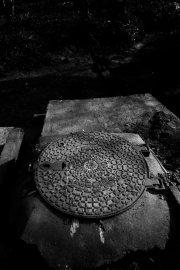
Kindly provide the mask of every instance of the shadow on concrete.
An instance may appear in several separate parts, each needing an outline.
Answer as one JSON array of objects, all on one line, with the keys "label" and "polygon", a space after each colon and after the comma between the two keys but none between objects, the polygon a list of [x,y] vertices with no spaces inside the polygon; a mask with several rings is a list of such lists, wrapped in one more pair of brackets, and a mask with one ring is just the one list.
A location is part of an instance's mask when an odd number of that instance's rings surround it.
[{"label": "shadow on concrete", "polygon": [[28,244],[22,240],[17,238],[11,255],[11,258],[9,262],[6,267],[7,270],[10,270],[14,268],[21,270],[30,270],[35,269],[46,270],[50,270],[53,268],[50,268],[47,264],[45,260],[41,255],[39,251],[37,246],[32,244]]},{"label": "shadow on concrete", "polygon": [[[179,209],[173,199],[168,195],[167,200],[170,210],[170,226],[169,239],[166,246],[165,250],[161,250],[155,247],[151,250],[147,251],[138,251],[132,252],[131,250],[127,250],[124,258],[116,262],[96,268],[98,270],[108,270],[121,269],[126,270],[130,269],[135,270],[133,269],[145,270],[143,269],[152,270],[167,270],[171,269],[174,270],[179,269],[180,261],[179,254],[180,242],[179,244],[180,234],[180,229],[179,231],[180,222]],[[25,269],[29,270],[38,268],[44,270],[50,270],[51,268],[47,266],[46,262],[40,253],[36,245],[32,244],[28,244],[21,240],[17,237],[14,242],[13,251],[12,251],[9,263],[7,265],[7,270],[9,270],[13,267],[17,267],[21,270]],[[57,211],[47,203],[39,196],[40,201],[44,204],[46,208],[59,218],[62,219],[65,224],[71,224],[72,218],[67,215]],[[98,223],[100,220],[88,220],[80,219],[79,222],[86,223],[92,222],[93,223]],[[20,236],[26,225],[25,218],[24,220],[24,224],[20,232]],[[81,268],[83,269],[89,270],[93,268]],[[19,209],[20,213],[24,209]]]}]

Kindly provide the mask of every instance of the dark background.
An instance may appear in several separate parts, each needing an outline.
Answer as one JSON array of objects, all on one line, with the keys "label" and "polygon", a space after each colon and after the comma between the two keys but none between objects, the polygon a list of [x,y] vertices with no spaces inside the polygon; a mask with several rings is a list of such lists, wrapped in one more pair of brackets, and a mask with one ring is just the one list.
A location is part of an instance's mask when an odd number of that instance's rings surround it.
[{"label": "dark background", "polygon": [[[84,0],[78,1],[46,0],[38,1],[31,0],[27,1],[16,0],[14,17],[5,16],[1,0],[0,21],[0,127],[10,126],[23,128],[25,136],[17,166],[12,165],[11,169],[6,176],[6,181],[1,188],[1,214],[0,253],[0,269],[11,269],[16,266],[20,269],[33,269],[37,266],[41,269],[46,269],[46,266],[35,247],[27,247],[25,243],[20,242],[13,248],[17,240],[15,234],[8,227],[8,217],[11,206],[11,194],[16,181],[28,168],[29,157],[41,132],[43,123],[43,116],[35,118],[34,114],[45,114],[49,100],[75,99],[103,97],[144,93],[150,93],[179,117],[180,83],[179,69],[180,55],[180,1],[142,0],[129,0],[125,1],[111,0],[89,0],[87,5]],[[180,137],[178,133],[172,135],[168,129],[166,116],[158,113],[149,124],[149,129],[145,130],[140,126],[137,131],[151,146],[166,168],[179,173],[180,167]],[[128,257],[121,265],[117,264],[105,269],[169,269],[170,266],[163,263],[163,256],[160,251],[154,250],[150,253],[137,253]],[[29,258],[36,258],[36,264]]]}]

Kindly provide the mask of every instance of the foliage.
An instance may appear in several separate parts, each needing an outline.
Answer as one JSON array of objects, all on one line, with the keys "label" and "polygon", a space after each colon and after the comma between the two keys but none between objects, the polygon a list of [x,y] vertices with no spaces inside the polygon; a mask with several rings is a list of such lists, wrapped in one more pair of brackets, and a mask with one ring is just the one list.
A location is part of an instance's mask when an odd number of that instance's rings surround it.
[{"label": "foliage", "polygon": [[154,0],[147,0],[143,2],[142,1],[134,8],[133,12],[142,20],[144,25],[146,29],[146,31],[151,31],[155,29],[157,30],[158,29],[166,31],[177,27],[180,21],[180,4],[177,2],[167,1],[158,0],[160,1]]},{"label": "foliage", "polygon": [[123,54],[124,51],[135,42],[139,41],[147,31],[152,31],[156,30],[167,31],[178,27],[180,18],[180,4],[166,0],[152,0],[126,1],[126,5],[122,7],[122,1],[116,0],[118,4],[116,10],[110,0],[89,0],[89,13],[82,8],[81,10],[74,10],[72,0],[56,0],[52,1],[48,0],[42,0],[38,1],[30,0],[25,2],[21,0],[17,0],[15,8],[15,16],[11,24],[10,28],[7,28],[5,23],[0,25],[0,49],[1,70],[16,69],[29,69],[46,65],[53,64],[53,61],[47,57],[47,54],[59,53],[74,47],[76,52],[80,49],[87,53],[93,48],[100,54],[116,53]]}]

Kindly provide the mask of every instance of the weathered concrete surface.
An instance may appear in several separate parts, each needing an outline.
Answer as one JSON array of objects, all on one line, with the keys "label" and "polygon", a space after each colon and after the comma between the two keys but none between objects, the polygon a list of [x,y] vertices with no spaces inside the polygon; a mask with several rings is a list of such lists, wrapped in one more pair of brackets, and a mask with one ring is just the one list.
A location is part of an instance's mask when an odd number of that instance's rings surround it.
[{"label": "weathered concrete surface", "polygon": [[[27,223],[20,238],[29,243],[37,245],[42,255],[53,269],[79,269],[82,267],[96,267],[102,265],[107,264],[122,258],[128,251],[145,250],[149,250],[157,247],[164,250],[168,238],[170,218],[168,206],[165,200],[161,200],[156,196],[146,192],[131,209],[118,216],[100,221],[85,221],[82,219],[74,219],[52,209],[39,197],[38,193],[33,194],[25,198],[23,204],[26,211]],[[22,212],[22,208],[17,216],[17,220],[21,220]]]},{"label": "weathered concrete surface", "polygon": [[0,127],[0,144],[1,146],[5,144],[6,142],[7,136],[8,138],[9,132],[14,128],[12,127]]},{"label": "weathered concrete surface", "polygon": [[[47,112],[44,126],[42,132],[42,136],[58,135],[64,135],[73,132],[84,131],[88,132],[93,131],[116,132],[116,133],[123,132],[126,127],[139,123],[147,124],[150,119],[155,112],[162,111],[167,114],[173,114],[164,106],[151,95],[149,94],[141,95],[123,96],[107,98],[103,98],[79,100],[50,101]],[[174,119],[168,124],[173,127],[177,126],[176,122],[178,121],[174,115]]]},{"label": "weathered concrete surface", "polygon": [[18,156],[21,145],[23,139],[24,133],[22,129],[10,127],[0,127],[0,186],[2,182],[9,163],[10,161],[14,159],[16,162],[16,160]]},{"label": "weathered concrete surface", "polygon": [[[22,198],[16,214],[14,213],[17,230],[21,238],[28,243],[37,245],[42,255],[53,269],[75,269],[95,267],[113,262],[123,258],[128,251],[135,251],[139,250],[144,251],[153,249],[155,246],[164,251],[167,244],[171,226],[170,208],[166,200],[161,198],[157,194],[152,194],[146,191],[133,207],[122,214],[109,218],[100,221],[96,220],[75,219],[54,209],[43,200],[37,191]],[[135,95],[137,96],[106,98],[90,100],[60,101],[51,101],[49,105],[43,130],[41,136],[64,135],[72,132],[83,131],[90,131],[123,132],[126,126],[140,122],[148,122],[155,112],[160,111],[170,114],[168,110],[150,95]],[[155,176],[163,170],[152,154],[147,159],[151,173]],[[138,135],[125,133],[120,135],[137,145],[144,143]],[[178,120],[175,116],[170,124],[176,125]]]}]

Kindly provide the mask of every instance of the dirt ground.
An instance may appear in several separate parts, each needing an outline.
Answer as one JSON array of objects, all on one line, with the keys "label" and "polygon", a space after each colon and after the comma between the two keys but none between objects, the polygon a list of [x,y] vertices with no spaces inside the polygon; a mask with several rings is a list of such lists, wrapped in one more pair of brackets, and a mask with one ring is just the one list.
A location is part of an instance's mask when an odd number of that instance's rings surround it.
[{"label": "dirt ground", "polygon": [[[180,118],[179,106],[180,98],[180,78],[178,69],[180,57],[180,34],[178,29],[164,33],[156,31],[146,34],[142,39],[126,49],[117,52],[117,48],[110,49],[106,56],[118,66],[105,70],[104,79],[92,70],[93,63],[88,51],[80,47],[78,42],[74,45],[74,40],[69,40],[67,33],[59,22],[64,20],[62,13],[57,14],[55,19],[55,7],[51,7],[53,16],[48,15],[48,7],[44,6],[44,10],[33,12],[34,7],[33,1],[27,6],[19,1],[17,7],[17,16],[10,28],[6,28],[3,16],[0,17],[0,44],[2,44],[2,37],[7,38],[9,47],[3,48],[6,53],[5,59],[0,52],[1,59],[0,70],[0,127],[10,126],[23,128],[25,136],[19,159],[18,168],[14,177],[16,181],[24,165],[23,171],[28,169],[28,157],[41,133],[44,117],[34,117],[35,114],[45,114],[49,100],[80,99],[125,95],[143,93],[150,93]],[[152,147],[166,168],[179,173],[180,169],[180,139],[179,132],[169,130],[167,124],[169,120],[162,114],[156,114],[149,125],[149,129],[144,130],[142,125],[131,132],[137,132]],[[1,227],[0,240],[0,269],[6,269],[7,262],[12,254],[12,241],[7,242],[7,234],[13,239],[7,228],[8,212],[10,208],[11,192],[14,186],[14,182],[9,185],[5,185],[4,190],[8,191],[8,196],[3,195],[1,201],[2,205],[7,199],[7,207],[3,207],[2,217],[5,222]],[[155,250],[150,256],[145,254],[142,260],[142,254],[133,255],[129,264],[125,259],[123,267],[115,265],[113,269],[163,269]],[[56,31],[61,31],[61,39],[56,35]],[[73,25],[70,20],[68,30]],[[47,45],[41,48],[42,41]],[[76,31],[75,38],[80,37]],[[38,14],[42,16],[38,21]],[[23,250],[21,243],[19,249]],[[46,40],[51,40],[50,45]]]}]

